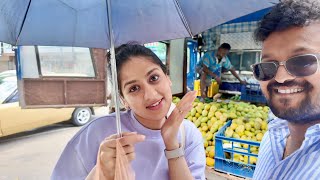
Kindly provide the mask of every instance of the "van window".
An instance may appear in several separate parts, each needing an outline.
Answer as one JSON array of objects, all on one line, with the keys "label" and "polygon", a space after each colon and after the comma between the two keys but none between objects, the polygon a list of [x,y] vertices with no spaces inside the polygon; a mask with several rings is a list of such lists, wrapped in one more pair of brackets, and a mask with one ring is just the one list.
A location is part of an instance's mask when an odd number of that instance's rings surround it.
[{"label": "van window", "polygon": [[234,51],[229,53],[228,56],[231,62],[231,63],[236,70],[245,71],[251,71],[250,65],[259,62],[260,58],[261,52],[257,50],[258,51],[250,50],[242,50],[238,51]]},{"label": "van window", "polygon": [[13,95],[12,93],[12,96],[8,99],[7,100],[5,103],[10,103],[19,102],[19,94],[17,90],[16,93],[15,91]]},{"label": "van window", "polygon": [[17,81],[5,80],[6,81],[2,81],[4,82],[0,84],[0,104],[4,102],[17,88]]},{"label": "van window", "polygon": [[243,54],[242,63],[242,67],[241,65],[242,69],[240,70],[245,70],[250,71],[251,69],[251,65],[259,62],[260,58],[260,54],[262,53],[258,52],[244,52]]},{"label": "van window", "polygon": [[40,72],[42,76],[55,76],[70,77],[68,76],[77,77],[95,77],[95,74],[93,62],[90,50],[89,48],[71,47],[66,47],[44,46],[36,46],[35,51],[36,49],[36,55],[38,62],[40,65]]}]

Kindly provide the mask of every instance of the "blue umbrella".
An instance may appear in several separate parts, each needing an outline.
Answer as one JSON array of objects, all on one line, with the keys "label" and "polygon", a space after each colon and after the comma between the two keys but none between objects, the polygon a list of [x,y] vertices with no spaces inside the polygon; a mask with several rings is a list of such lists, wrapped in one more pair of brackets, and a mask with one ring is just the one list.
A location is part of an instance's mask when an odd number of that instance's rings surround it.
[{"label": "blue umbrella", "polygon": [[[91,47],[111,49],[111,61],[114,87],[113,91],[118,92],[117,88],[114,47],[129,41],[136,41],[142,43],[152,42],[193,36],[205,30],[238,17],[239,17],[271,6],[279,0],[0,0],[0,41],[15,45],[38,45]],[[119,104],[116,102],[117,125],[118,133],[121,133],[119,110]],[[119,100],[118,93],[113,93],[116,100]]]},{"label": "blue umbrella", "polygon": [[[217,25],[247,14],[272,6],[278,0],[0,0],[0,41],[16,45],[36,45],[93,47],[106,49],[110,48],[110,39],[109,24],[112,25],[115,47],[129,41],[135,41],[143,43],[187,37],[197,34]],[[111,1],[109,7],[107,1]],[[107,18],[110,13],[110,20]]]}]

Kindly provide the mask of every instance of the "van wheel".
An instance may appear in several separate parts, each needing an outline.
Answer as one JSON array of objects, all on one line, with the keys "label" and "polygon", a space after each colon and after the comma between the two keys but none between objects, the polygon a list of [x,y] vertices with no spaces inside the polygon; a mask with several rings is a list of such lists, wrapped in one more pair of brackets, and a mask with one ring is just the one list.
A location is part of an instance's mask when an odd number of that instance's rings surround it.
[{"label": "van wheel", "polygon": [[92,113],[91,109],[86,107],[87,108],[76,108],[73,113],[72,116],[72,123],[77,126],[82,126],[88,123],[91,119]]}]

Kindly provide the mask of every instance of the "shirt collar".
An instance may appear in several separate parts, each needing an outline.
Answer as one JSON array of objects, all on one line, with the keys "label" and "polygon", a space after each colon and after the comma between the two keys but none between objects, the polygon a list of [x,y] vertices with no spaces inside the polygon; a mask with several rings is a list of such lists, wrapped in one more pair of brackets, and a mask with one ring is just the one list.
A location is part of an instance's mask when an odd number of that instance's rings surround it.
[{"label": "shirt collar", "polygon": [[[279,130],[284,129],[289,131],[288,122],[287,120],[282,120],[284,119],[278,118],[276,117],[275,119],[269,122],[268,127],[269,130]],[[308,138],[314,135],[319,134],[320,136],[320,123],[318,123],[308,128],[306,132],[305,137]]]},{"label": "shirt collar", "polygon": [[222,64],[223,63],[226,61],[226,56],[225,56],[221,59],[220,63],[219,62],[217,57],[215,56],[214,56],[217,64]]},{"label": "shirt collar", "polygon": [[283,129],[288,128],[288,123],[287,121],[276,117],[277,118],[275,118],[271,121],[270,121],[268,125],[268,129]]}]

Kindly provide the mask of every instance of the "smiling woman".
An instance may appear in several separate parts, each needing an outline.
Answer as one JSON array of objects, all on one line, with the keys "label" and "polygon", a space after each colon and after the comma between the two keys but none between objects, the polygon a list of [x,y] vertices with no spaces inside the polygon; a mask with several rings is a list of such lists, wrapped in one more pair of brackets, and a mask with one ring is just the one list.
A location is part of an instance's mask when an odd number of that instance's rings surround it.
[{"label": "smiling woman", "polygon": [[[141,46],[135,45],[124,45],[118,49],[119,52],[116,57],[117,60],[119,88],[124,104],[135,112],[135,116],[139,119],[139,122],[148,128],[153,129],[160,129],[164,122],[164,118],[168,111],[172,100],[172,96],[170,86],[172,85],[167,73],[166,68],[160,59],[150,50]],[[150,122],[145,122],[150,120]]]},{"label": "smiling woman", "polygon": [[[132,167],[135,172],[135,179],[143,180],[146,179],[205,179],[205,156],[201,134],[192,123],[188,121],[184,121],[184,117],[192,107],[192,103],[196,96],[196,92],[188,92],[176,107],[172,104],[171,81],[167,73],[166,67],[158,57],[149,49],[143,46],[135,44],[125,44],[116,49],[116,53],[119,88],[122,101],[129,110],[121,113],[121,125],[123,130],[127,131],[120,140],[122,146],[125,152],[127,158],[131,163]],[[114,179],[116,150],[116,135],[115,114],[111,114],[97,119],[83,129],[70,141],[59,160],[52,175],[52,179],[85,179],[97,163],[97,156],[101,164],[103,174],[106,179]],[[100,148],[101,153],[97,154]]]}]

